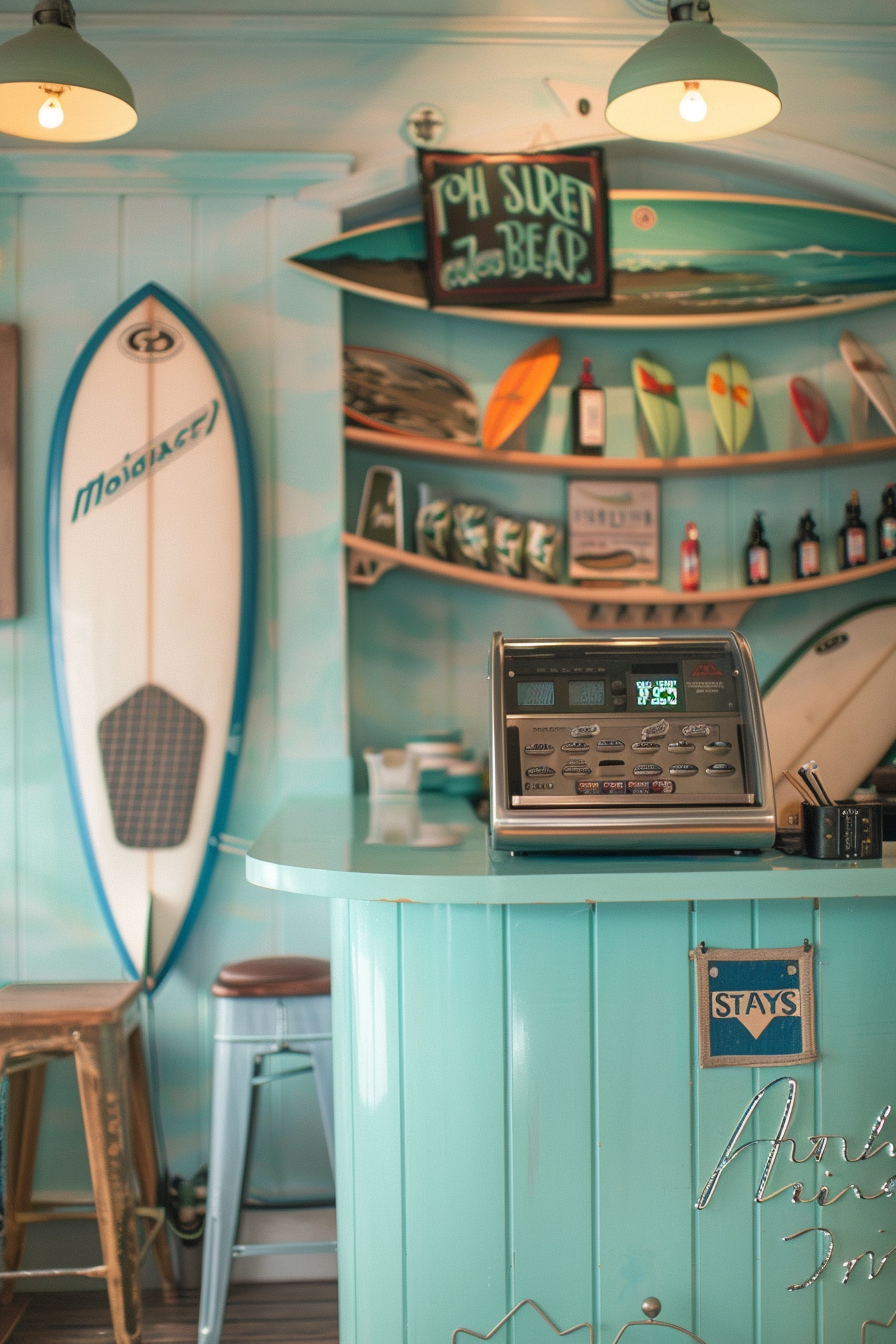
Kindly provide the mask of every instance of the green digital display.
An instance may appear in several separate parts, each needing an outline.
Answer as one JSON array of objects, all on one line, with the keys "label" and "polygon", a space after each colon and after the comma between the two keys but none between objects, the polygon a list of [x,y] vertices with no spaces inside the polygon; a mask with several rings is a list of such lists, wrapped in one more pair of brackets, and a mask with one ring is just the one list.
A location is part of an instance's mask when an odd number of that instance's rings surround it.
[{"label": "green digital display", "polygon": [[517,683],[517,702],[519,707],[534,707],[553,706],[555,702],[555,686],[553,681],[531,681]]}]

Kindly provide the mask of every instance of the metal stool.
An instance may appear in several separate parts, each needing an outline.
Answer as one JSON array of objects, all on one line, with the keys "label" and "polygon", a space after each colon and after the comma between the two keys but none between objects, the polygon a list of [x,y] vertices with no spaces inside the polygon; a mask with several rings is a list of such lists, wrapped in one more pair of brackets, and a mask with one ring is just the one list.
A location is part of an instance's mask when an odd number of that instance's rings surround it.
[{"label": "metal stool", "polygon": [[[137,1267],[152,1242],[167,1302],[178,1298],[164,1230],[164,1209],[157,1206],[159,1182],[146,1072],[140,1037],[138,1002],[140,986],[130,983],[12,984],[0,990],[0,1077],[8,1077],[8,1154],[5,1214],[3,1300],[8,1303],[16,1279],[76,1275],[106,1279],[116,1344],[137,1344],[141,1337],[141,1306]],[[50,1059],[74,1055],[96,1211],[79,1206],[58,1206],[31,1199],[45,1071]],[[79,1270],[21,1271],[28,1225],[39,1222],[83,1218],[97,1219],[104,1264]],[[147,1237],[141,1255],[137,1249],[137,1217],[147,1221]],[[131,1186],[135,1176],[143,1204],[136,1208]]]},{"label": "metal stool", "polygon": [[[313,1068],[331,1166],[334,1161],[330,967],[326,960],[300,957],[276,957],[233,963],[223,968],[211,990],[217,1000],[216,1009],[211,1134],[199,1323],[199,1344],[218,1344],[222,1327],[233,1257],[336,1250],[336,1242],[235,1245],[235,1240],[242,1203],[254,1098],[258,1087]],[[264,1057],[286,1051],[306,1057],[301,1067],[274,1074],[263,1074]]]}]

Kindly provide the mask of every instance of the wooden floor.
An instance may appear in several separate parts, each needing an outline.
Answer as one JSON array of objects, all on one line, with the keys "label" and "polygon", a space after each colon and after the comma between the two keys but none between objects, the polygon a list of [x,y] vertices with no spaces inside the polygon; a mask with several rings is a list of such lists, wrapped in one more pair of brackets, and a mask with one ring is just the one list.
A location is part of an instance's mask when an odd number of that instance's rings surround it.
[{"label": "wooden floor", "polygon": [[[230,1290],[222,1344],[245,1344],[250,1341],[268,1344],[338,1344],[337,1284],[333,1281],[314,1282],[234,1285]],[[80,1292],[48,1292],[31,1294],[27,1307],[9,1335],[8,1344],[99,1344],[114,1344],[105,1293],[86,1291]],[[198,1329],[198,1292],[185,1292],[176,1307],[163,1305],[160,1293],[146,1292],[144,1296],[143,1344],[196,1344]]]}]

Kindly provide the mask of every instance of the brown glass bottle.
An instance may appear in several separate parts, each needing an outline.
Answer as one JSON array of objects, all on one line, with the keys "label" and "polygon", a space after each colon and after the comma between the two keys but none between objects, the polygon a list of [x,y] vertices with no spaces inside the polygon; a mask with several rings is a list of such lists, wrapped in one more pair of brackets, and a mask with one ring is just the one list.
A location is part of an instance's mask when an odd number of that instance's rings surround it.
[{"label": "brown glass bottle", "polygon": [[844,570],[865,565],[868,557],[867,534],[867,526],[861,517],[858,492],[854,489],[846,506],[845,521],[838,534],[837,541],[838,563],[839,569]]}]

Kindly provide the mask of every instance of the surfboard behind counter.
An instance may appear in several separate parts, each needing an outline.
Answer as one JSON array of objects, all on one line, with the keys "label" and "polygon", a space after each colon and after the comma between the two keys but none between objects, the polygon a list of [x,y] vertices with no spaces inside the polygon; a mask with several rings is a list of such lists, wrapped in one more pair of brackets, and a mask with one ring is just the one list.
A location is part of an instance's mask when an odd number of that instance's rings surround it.
[{"label": "surfboard behind counter", "polygon": [[54,427],[47,497],[48,584],[54,687],[72,796],[90,875],[114,940],[129,972],[157,986],[175,960],[207,889],[230,802],[248,693],[255,597],[256,513],[253,470],[247,427],[236,385],[214,337],[181,302],[152,283],[123,302],[99,327],[78,358],[65,388]]}]

